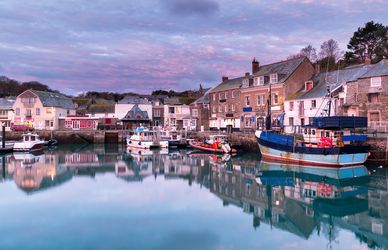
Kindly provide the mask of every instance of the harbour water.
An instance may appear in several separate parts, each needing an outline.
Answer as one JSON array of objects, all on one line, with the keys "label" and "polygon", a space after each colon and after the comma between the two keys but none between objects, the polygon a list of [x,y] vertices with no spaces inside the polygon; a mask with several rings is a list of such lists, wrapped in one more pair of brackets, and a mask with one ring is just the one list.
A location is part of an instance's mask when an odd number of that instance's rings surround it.
[{"label": "harbour water", "polygon": [[33,154],[10,154],[2,158],[2,178],[0,184],[1,206],[0,249],[363,249],[388,248],[388,174],[386,168],[358,166],[338,171],[334,169],[290,166],[261,162],[257,154],[246,154],[230,157],[205,154],[190,150],[136,151],[130,152],[118,145],[91,145],[83,147],[72,145]]}]

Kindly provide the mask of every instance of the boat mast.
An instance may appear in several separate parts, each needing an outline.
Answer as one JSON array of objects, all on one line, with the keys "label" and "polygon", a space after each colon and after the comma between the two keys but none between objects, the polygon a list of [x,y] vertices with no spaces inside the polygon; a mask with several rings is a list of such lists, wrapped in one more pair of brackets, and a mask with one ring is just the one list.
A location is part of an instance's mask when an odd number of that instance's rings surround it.
[{"label": "boat mast", "polygon": [[271,96],[272,96],[271,89],[271,83],[269,83],[269,96],[267,102],[268,105],[267,106],[268,110],[267,108],[266,124],[266,131],[271,130],[271,101],[272,103]]}]

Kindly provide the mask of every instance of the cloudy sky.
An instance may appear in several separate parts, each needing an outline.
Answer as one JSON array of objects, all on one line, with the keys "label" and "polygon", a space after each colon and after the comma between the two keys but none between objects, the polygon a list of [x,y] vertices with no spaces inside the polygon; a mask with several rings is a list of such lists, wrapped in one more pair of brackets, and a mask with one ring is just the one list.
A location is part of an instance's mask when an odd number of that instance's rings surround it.
[{"label": "cloudy sky", "polygon": [[346,50],[346,45],[355,30],[370,20],[388,25],[388,2],[384,0],[346,0],[342,1],[332,0],[282,0],[276,1],[254,0],[143,0],[136,1],[112,0],[41,0],[37,1],[19,0],[0,0],[0,74],[22,81],[39,81],[68,94],[73,94],[87,90],[149,93],[155,89],[173,89],[177,90],[196,89],[201,82],[204,86],[215,86],[220,80],[222,75],[239,76],[250,70],[252,57],[256,57],[262,65],[284,59],[289,55],[297,52],[309,43],[318,48],[323,41],[332,38],[338,41],[342,50]]}]

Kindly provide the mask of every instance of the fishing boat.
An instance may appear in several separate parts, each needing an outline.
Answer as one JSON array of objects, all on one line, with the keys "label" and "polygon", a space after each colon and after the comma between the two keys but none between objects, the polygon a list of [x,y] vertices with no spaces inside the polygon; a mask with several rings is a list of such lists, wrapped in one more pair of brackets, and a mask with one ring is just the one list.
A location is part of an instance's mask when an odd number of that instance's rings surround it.
[{"label": "fishing boat", "polygon": [[231,148],[230,144],[226,141],[226,136],[224,135],[210,135],[209,137],[210,139],[203,142],[200,141],[190,140],[189,143],[192,147],[203,151],[207,151],[213,153],[219,153],[223,154],[228,153],[236,153],[236,150]]},{"label": "fishing boat", "polygon": [[133,148],[145,149],[154,148],[168,148],[168,140],[162,139],[161,140],[160,133],[161,132],[154,130],[156,131],[143,127],[139,127],[134,130],[133,130],[131,135],[128,135],[126,139],[128,147]]},{"label": "fishing boat", "polygon": [[16,151],[30,152],[39,150],[43,150],[42,149],[46,142],[45,141],[40,139],[38,134],[32,133],[26,133],[28,134],[23,134],[22,139],[21,141],[18,141],[14,143],[13,150]]},{"label": "fishing boat", "polygon": [[367,117],[357,117],[333,116],[331,117],[314,117],[312,125],[306,126],[302,129],[301,133],[287,134],[278,133],[270,130],[264,131],[256,131],[256,135],[261,154],[263,159],[272,160],[288,163],[307,165],[312,165],[334,167],[357,165],[363,164],[368,159],[370,147],[362,144],[367,140],[367,135],[353,133],[358,129],[367,127]]}]

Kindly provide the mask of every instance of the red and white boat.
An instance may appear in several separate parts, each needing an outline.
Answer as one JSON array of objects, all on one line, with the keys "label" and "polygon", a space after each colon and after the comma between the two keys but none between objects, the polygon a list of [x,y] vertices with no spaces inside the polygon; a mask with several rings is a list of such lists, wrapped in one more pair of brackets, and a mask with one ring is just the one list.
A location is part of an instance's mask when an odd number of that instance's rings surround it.
[{"label": "red and white boat", "polygon": [[210,140],[206,140],[205,142],[198,141],[194,141],[190,140],[189,142],[190,146],[197,149],[214,153],[220,153],[224,154],[233,153],[231,154],[236,153],[236,150],[231,148],[230,144],[226,141],[226,136],[224,135],[210,135]]},{"label": "red and white boat", "polygon": [[30,133],[26,133],[28,134],[24,134],[21,141],[15,142],[13,148],[14,151],[19,151],[29,152],[33,151],[42,150],[45,143],[45,141],[40,139],[38,135],[36,134]]}]

